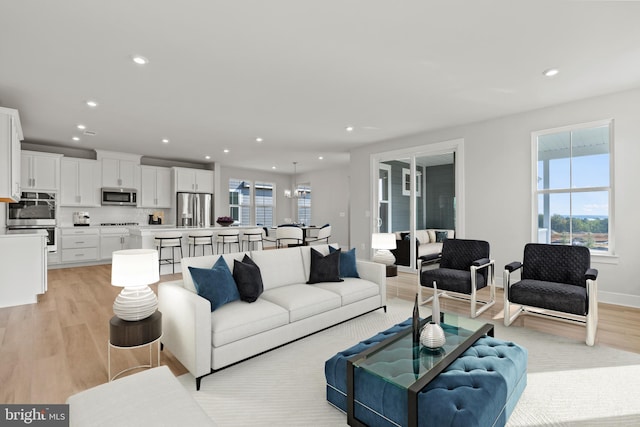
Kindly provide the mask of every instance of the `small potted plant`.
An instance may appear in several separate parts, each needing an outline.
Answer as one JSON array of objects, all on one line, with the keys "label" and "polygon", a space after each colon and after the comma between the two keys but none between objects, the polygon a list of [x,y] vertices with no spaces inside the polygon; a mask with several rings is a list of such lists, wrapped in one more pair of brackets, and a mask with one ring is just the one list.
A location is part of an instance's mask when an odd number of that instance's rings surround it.
[{"label": "small potted plant", "polygon": [[220,226],[227,227],[233,224],[234,223],[234,219],[228,216],[220,216],[222,217],[218,217],[216,221]]}]

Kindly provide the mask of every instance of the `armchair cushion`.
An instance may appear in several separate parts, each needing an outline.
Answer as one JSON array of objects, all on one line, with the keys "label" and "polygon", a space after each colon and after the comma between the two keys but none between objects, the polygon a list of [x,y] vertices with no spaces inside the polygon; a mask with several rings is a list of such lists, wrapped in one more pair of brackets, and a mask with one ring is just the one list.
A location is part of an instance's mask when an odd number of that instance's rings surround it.
[{"label": "armchair cushion", "polygon": [[[436,268],[438,269],[426,270],[421,273],[421,284],[427,287],[431,287],[434,280],[438,287],[438,289],[467,294],[471,294],[471,275],[470,271],[442,268]],[[483,275],[477,274],[476,288],[479,289],[484,288],[487,284]]]},{"label": "armchair cushion", "polygon": [[522,279],[531,279],[558,283],[562,283],[585,287],[585,274],[590,267],[590,252],[588,248],[579,246],[553,245],[530,243],[525,246],[523,264]]},{"label": "armchair cushion", "polygon": [[518,304],[580,315],[586,315],[588,310],[586,288],[579,286],[538,280],[524,279],[514,284],[509,287],[509,300],[514,303]]}]

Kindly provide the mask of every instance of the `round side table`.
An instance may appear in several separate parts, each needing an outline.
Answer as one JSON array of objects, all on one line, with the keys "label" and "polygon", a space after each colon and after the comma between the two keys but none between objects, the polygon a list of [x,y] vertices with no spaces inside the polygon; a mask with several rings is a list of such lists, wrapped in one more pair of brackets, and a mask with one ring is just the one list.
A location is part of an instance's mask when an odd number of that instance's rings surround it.
[{"label": "round side table", "polygon": [[[153,367],[153,357],[152,352],[153,344],[157,344],[157,366],[160,366],[160,340],[162,336],[162,316],[161,312],[157,311],[150,316],[144,319],[137,321],[126,321],[114,316],[110,319],[110,335],[108,345],[108,377],[110,382],[123,373],[136,369]],[[111,377],[111,352],[112,348],[123,349],[131,349],[149,346],[149,364],[132,367],[123,370]]]}]

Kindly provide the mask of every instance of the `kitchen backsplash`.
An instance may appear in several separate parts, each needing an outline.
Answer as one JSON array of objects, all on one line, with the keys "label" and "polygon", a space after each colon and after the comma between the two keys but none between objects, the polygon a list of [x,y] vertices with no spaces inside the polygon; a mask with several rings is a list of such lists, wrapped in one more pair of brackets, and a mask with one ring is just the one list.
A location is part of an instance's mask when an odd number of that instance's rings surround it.
[{"label": "kitchen backsplash", "polygon": [[101,206],[103,207],[86,208],[60,207],[58,211],[58,226],[64,227],[69,226],[73,226],[73,212],[79,211],[88,212],[90,217],[90,225],[97,226],[103,223],[137,223],[140,225],[148,225],[149,216],[159,211],[164,212],[165,224],[174,224],[175,222],[170,209],[142,208],[138,208],[114,206]]}]

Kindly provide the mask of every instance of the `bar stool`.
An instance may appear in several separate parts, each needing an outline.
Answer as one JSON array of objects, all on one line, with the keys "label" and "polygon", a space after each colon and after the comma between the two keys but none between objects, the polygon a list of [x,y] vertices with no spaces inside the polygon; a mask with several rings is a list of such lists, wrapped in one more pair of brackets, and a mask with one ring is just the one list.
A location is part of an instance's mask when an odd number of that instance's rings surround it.
[{"label": "bar stool", "polygon": [[263,236],[264,230],[261,228],[254,228],[248,229],[243,231],[242,239],[242,246],[244,251],[245,242],[247,247],[246,251],[247,250],[251,250],[252,246],[255,249],[258,243],[260,244],[260,249],[264,249],[263,242]]},{"label": "bar stool", "polygon": [[201,230],[203,231],[194,231],[190,232],[188,236],[189,252],[189,256],[191,256],[191,249],[193,245],[193,256],[196,256],[196,252],[197,246],[202,246],[202,254],[204,257],[205,251],[205,246],[210,246],[212,255],[213,255],[214,251],[213,244],[213,231]]},{"label": "bar stool", "polygon": [[222,244],[222,253],[225,254],[225,245],[229,245],[229,249],[231,252],[231,245],[235,243],[238,245],[238,252],[240,252],[240,248],[239,229],[235,228],[235,229],[220,230],[217,234],[217,238],[216,241],[217,245],[216,249],[218,253],[220,253],[219,249],[219,245]]},{"label": "bar stool", "polygon": [[[176,262],[175,257],[175,249],[179,247],[180,253],[180,260],[183,256],[182,247],[182,232],[160,232],[154,234],[155,245],[159,253],[159,271],[163,263],[168,264],[172,264],[172,273],[175,274],[175,266]],[[162,258],[162,248],[171,248],[171,258]]]}]

